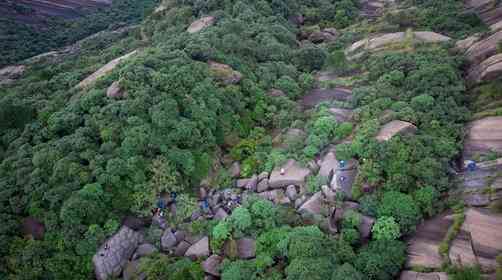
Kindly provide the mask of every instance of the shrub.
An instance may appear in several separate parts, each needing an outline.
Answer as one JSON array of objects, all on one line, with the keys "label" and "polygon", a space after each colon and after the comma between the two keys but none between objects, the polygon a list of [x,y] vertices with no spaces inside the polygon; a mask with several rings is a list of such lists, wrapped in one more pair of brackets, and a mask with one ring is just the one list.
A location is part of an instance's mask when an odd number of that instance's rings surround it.
[{"label": "shrub", "polygon": [[378,217],[393,217],[400,226],[402,234],[406,234],[414,231],[416,224],[420,221],[421,217],[419,209],[417,205],[411,196],[399,192],[391,191],[384,193],[384,194],[377,211],[378,213]]},{"label": "shrub", "polygon": [[368,279],[381,280],[393,279],[400,271],[406,260],[405,245],[400,241],[379,240],[375,241],[372,241],[365,247],[361,250],[354,264],[355,268],[368,278]]},{"label": "shrub", "polygon": [[400,236],[400,230],[399,226],[395,221],[393,217],[384,217],[386,216],[379,218],[374,225],[372,229],[372,233],[374,238],[377,240],[394,240],[399,238]]},{"label": "shrub", "polygon": [[234,209],[231,215],[228,220],[232,227],[233,228],[240,232],[244,232],[251,227],[252,223],[251,215],[247,209],[243,207],[239,207],[235,209]]}]

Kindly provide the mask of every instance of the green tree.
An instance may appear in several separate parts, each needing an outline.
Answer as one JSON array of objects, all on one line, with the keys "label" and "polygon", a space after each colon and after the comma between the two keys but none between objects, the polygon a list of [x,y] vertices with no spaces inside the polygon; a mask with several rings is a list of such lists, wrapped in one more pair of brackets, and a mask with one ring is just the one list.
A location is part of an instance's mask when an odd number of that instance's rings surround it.
[{"label": "green tree", "polygon": [[400,231],[399,224],[397,224],[393,217],[388,217],[382,216],[377,220],[372,229],[372,233],[374,238],[377,240],[395,240],[399,238],[400,236]]}]

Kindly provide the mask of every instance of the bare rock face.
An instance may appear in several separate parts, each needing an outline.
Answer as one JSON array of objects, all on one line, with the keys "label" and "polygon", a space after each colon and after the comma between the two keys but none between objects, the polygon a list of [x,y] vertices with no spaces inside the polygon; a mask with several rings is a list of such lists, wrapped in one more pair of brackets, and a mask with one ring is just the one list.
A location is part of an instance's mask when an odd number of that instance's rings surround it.
[{"label": "bare rock face", "polygon": [[321,214],[323,206],[322,196],[322,192],[317,192],[304,203],[303,204],[299,209],[300,212],[307,212],[311,214],[317,214],[315,215]]},{"label": "bare rock face", "polygon": [[353,111],[348,109],[336,108],[330,108],[329,111],[335,118],[337,122],[348,122],[352,121],[353,117]]},{"label": "bare rock face", "polygon": [[115,69],[116,66],[121,62],[126,60],[137,53],[137,49],[127,54],[117,58],[109,62],[92,74],[79,83],[76,87],[82,89],[87,87],[94,83],[97,80],[108,74]]},{"label": "bare rock face", "polygon": [[502,73],[502,54],[497,54],[490,57],[478,64],[473,66],[468,70],[468,74],[467,78],[470,84],[478,84],[484,82],[489,82],[498,79]]},{"label": "bare rock face", "polygon": [[[290,185],[294,185],[299,186],[304,185],[306,177],[310,175],[311,171],[307,168],[301,166],[294,160],[289,160],[286,164],[273,170],[270,176],[269,183],[270,188],[281,188],[286,187]],[[285,172],[282,174],[281,170]]]},{"label": "bare rock face", "polygon": [[502,17],[502,7],[501,3],[495,1],[489,0],[465,0],[464,4],[467,10],[477,13],[484,22],[488,25],[494,24],[499,21]]},{"label": "bare rock face", "polygon": [[443,272],[439,272],[423,273],[412,271],[403,271],[400,276],[399,280],[448,280],[448,276],[447,273]]},{"label": "bare rock face", "polygon": [[131,257],[141,241],[143,240],[142,234],[131,229],[125,226],[123,226],[120,230],[101,246],[93,258],[93,264],[97,280],[105,280],[111,277],[118,277]]},{"label": "bare rock face", "polygon": [[467,127],[467,134],[464,143],[464,158],[471,158],[475,154],[479,154],[481,155],[489,153],[491,151],[502,152],[502,117],[487,117],[470,123]]},{"label": "bare rock face", "polygon": [[164,232],[161,238],[161,246],[163,250],[167,251],[173,248],[178,244],[177,239],[175,235],[171,230],[170,228],[167,228]]},{"label": "bare rock face", "polygon": [[217,255],[211,255],[208,259],[203,262],[202,263],[202,267],[205,273],[218,277],[220,276],[220,264],[222,263],[223,259],[223,258]]},{"label": "bare rock face", "polygon": [[329,179],[339,167],[339,163],[337,159],[336,158],[335,152],[328,152],[323,158],[320,164],[320,166],[319,175],[325,177]]},{"label": "bare rock face", "polygon": [[108,88],[106,94],[108,98],[112,98],[117,99],[124,97],[125,95],[124,91],[122,90],[118,81],[114,81]]},{"label": "bare rock face", "polygon": [[437,268],[441,267],[442,259],[439,253],[439,246],[453,222],[448,213],[444,213],[425,221],[417,227],[415,234],[409,239],[407,252],[408,256],[406,266],[408,268],[416,267]]},{"label": "bare rock face", "polygon": [[251,259],[255,257],[256,255],[256,242],[254,239],[248,238],[242,238],[238,240],[237,241],[237,249],[238,255],[240,259]]},{"label": "bare rock face", "polygon": [[408,122],[397,120],[395,120],[388,123],[383,126],[382,127],[376,137],[377,141],[381,142],[390,140],[392,137],[398,134],[401,135],[410,135],[415,134],[417,130],[416,126]]},{"label": "bare rock face", "polygon": [[366,52],[375,52],[384,50],[390,46],[394,46],[407,43],[413,44],[420,43],[440,43],[452,40],[448,37],[434,32],[425,31],[423,32],[413,32],[409,33],[405,32],[388,33],[375,37],[361,40],[351,45],[345,52],[349,59],[356,59],[362,56]]},{"label": "bare rock face", "polygon": [[210,256],[209,255],[209,241],[208,237],[205,237],[200,240],[194,244],[186,251],[185,256],[194,259],[206,257]]},{"label": "bare rock face", "polygon": [[194,22],[188,27],[187,32],[190,33],[195,33],[199,32],[208,27],[212,26],[216,22],[216,18],[211,16],[209,16],[200,19]]},{"label": "bare rock face", "polygon": [[502,40],[502,31],[499,31],[486,38],[480,40],[473,44],[467,49],[466,49],[465,53],[467,60],[473,64],[478,64],[497,53],[497,45],[500,40]]},{"label": "bare rock face", "polygon": [[18,65],[14,66],[8,66],[1,69],[0,70],[0,86],[3,85],[9,84],[13,82],[17,79],[21,77],[24,73],[26,69],[26,66],[22,65]]},{"label": "bare rock face", "polygon": [[349,88],[338,87],[333,89],[321,89],[319,88],[311,90],[308,94],[304,95],[302,99],[301,104],[304,109],[310,109],[314,108],[318,105],[323,102],[331,102],[336,101],[343,102],[347,102],[352,100],[352,92]]},{"label": "bare rock face", "polygon": [[240,72],[236,71],[231,67],[230,66],[225,64],[219,63],[212,61],[208,62],[210,70],[213,75],[217,80],[226,85],[238,84],[241,80],[243,76]]},{"label": "bare rock face", "polygon": [[134,260],[138,259],[142,257],[150,255],[158,251],[158,249],[153,245],[148,243],[144,243],[144,244],[139,245],[134,254],[132,258]]}]

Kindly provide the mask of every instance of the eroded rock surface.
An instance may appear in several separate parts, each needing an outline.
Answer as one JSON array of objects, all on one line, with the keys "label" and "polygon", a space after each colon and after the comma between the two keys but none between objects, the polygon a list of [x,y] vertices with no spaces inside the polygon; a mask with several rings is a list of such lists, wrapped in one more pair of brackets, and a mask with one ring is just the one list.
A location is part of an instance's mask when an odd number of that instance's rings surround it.
[{"label": "eroded rock surface", "polygon": [[216,22],[216,18],[211,16],[209,16],[200,19],[194,22],[188,27],[187,32],[190,33],[196,33],[201,31],[206,28],[211,26]]},{"label": "eroded rock surface", "polygon": [[467,125],[466,129],[467,133],[464,143],[464,158],[472,158],[475,154],[484,155],[493,151],[498,152],[502,152],[502,117],[488,117],[474,121]]},{"label": "eroded rock surface", "polygon": [[[294,160],[290,160],[282,166],[275,168],[272,172],[270,176],[269,183],[270,188],[281,188],[286,187],[290,185],[294,185],[299,186],[304,185],[306,177],[312,173],[308,168],[300,166],[300,164]],[[281,170],[285,172],[282,174]]]},{"label": "eroded rock surface", "polygon": [[376,137],[377,141],[381,142],[390,140],[393,136],[398,135],[410,135],[416,133],[417,129],[418,128],[414,125],[408,122],[398,120],[394,120],[382,126],[379,132]]},{"label": "eroded rock surface", "polygon": [[0,70],[0,86],[3,85],[9,84],[13,82],[17,79],[21,77],[24,73],[26,69],[26,65],[16,65],[14,66],[8,66],[1,69]]}]

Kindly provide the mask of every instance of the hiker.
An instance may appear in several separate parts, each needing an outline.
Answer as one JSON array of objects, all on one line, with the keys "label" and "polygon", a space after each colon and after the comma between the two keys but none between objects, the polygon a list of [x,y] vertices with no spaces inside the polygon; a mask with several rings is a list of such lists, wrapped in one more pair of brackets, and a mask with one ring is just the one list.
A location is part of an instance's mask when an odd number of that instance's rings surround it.
[{"label": "hiker", "polygon": [[344,168],[346,163],[345,160],[340,160],[339,165],[340,163],[340,168]]},{"label": "hiker", "polygon": [[477,166],[476,167],[476,162],[472,160],[469,160],[467,163],[467,170],[471,172],[475,171]]},{"label": "hiker", "polygon": [[281,176],[285,175],[285,169],[283,168],[280,169],[280,174]]},{"label": "hiker", "polygon": [[340,182],[344,182],[346,178],[343,176],[340,177]]}]

